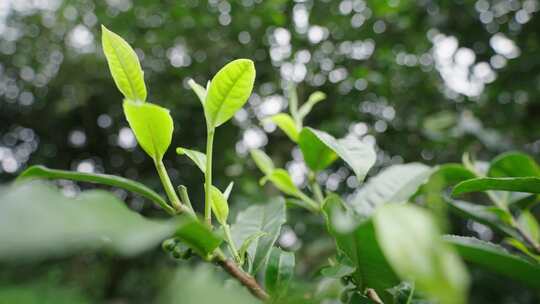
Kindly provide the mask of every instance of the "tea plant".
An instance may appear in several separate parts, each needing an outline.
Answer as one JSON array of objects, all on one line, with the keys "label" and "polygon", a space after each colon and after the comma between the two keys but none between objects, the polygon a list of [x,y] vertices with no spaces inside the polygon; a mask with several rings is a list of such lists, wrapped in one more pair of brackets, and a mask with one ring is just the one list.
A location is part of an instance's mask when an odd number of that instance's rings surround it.
[{"label": "tea plant", "polygon": [[[266,153],[257,149],[250,151],[253,160],[263,174],[260,184],[271,183],[286,197],[261,205],[254,205],[240,211],[234,223],[230,222],[228,200],[233,188],[232,182],[222,191],[212,183],[214,134],[248,101],[255,81],[255,68],[252,60],[240,59],[228,63],[203,87],[191,79],[188,83],[201,103],[206,121],[207,139],[205,153],[184,147],[176,147],[177,154],[187,156],[204,173],[204,190],[203,215],[199,216],[184,185],[174,186],[162,159],[171,146],[174,124],[169,110],[148,101],[144,75],[135,51],[119,36],[102,26],[102,44],[113,80],[124,97],[123,108],[125,116],[140,146],[153,162],[167,198],[138,182],[114,175],[64,171],[38,166],[30,167],[21,174],[15,184],[0,190],[0,243],[10,245],[0,247],[0,260],[7,261],[65,255],[86,250],[104,250],[123,255],[134,255],[154,247],[162,241],[162,248],[177,259],[186,259],[195,253],[207,262],[217,264],[260,300],[277,303],[315,303],[323,300],[315,290],[304,291],[299,298],[292,290],[296,256],[275,246],[286,217],[286,206],[298,206],[323,217],[328,232],[335,240],[336,250],[329,263],[320,270],[320,275],[340,282],[340,301],[344,303],[466,303],[469,290],[469,275],[463,260],[517,280],[533,288],[540,288],[540,227],[531,210],[539,201],[540,185],[540,167],[530,156],[516,152],[505,153],[488,164],[472,161],[466,154],[462,164],[446,164],[432,167],[419,163],[393,165],[364,181],[377,158],[373,146],[351,135],[340,138],[304,125],[304,118],[327,96],[316,91],[301,106],[293,87],[289,92],[289,113],[282,113],[266,118],[264,123],[274,123],[299,147],[307,170],[307,182],[300,186],[294,183],[287,170],[278,167]],[[86,191],[74,198],[66,197],[50,186],[30,181],[36,179],[65,179],[117,187],[137,194],[154,203],[171,217],[164,220],[147,219],[130,210],[112,194],[100,190]],[[351,197],[344,198],[323,188],[317,177],[339,159],[348,165],[361,185]],[[467,236],[443,235],[449,225],[447,212],[484,224],[504,236],[503,246]],[[473,203],[455,198],[470,192],[482,192],[486,196],[472,195]],[[201,272],[210,285],[214,283]]]}]

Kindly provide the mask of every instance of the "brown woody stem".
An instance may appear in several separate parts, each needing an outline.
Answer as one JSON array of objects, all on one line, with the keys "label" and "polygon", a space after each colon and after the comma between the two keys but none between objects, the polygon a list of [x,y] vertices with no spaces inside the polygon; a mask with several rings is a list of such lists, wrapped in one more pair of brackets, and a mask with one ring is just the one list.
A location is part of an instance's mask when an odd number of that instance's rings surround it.
[{"label": "brown woody stem", "polygon": [[250,293],[261,300],[265,301],[269,299],[269,296],[266,292],[251,275],[250,275],[237,266],[235,262],[220,255],[216,257],[216,263],[220,266],[228,273],[237,280],[250,291]]}]

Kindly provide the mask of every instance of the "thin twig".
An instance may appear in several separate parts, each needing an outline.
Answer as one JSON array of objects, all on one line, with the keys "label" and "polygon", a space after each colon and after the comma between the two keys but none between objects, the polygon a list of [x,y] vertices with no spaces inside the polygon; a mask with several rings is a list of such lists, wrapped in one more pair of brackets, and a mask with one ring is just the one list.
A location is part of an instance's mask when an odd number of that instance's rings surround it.
[{"label": "thin twig", "polygon": [[369,299],[378,304],[383,304],[383,302],[378,295],[374,289],[370,288],[369,287],[366,291],[366,295]]},{"label": "thin twig", "polygon": [[266,292],[258,283],[252,276],[245,272],[236,265],[234,261],[228,259],[221,255],[218,255],[216,259],[217,264],[223,268],[224,270],[237,280],[250,291],[250,293],[261,300],[265,301],[269,299],[269,296]]}]

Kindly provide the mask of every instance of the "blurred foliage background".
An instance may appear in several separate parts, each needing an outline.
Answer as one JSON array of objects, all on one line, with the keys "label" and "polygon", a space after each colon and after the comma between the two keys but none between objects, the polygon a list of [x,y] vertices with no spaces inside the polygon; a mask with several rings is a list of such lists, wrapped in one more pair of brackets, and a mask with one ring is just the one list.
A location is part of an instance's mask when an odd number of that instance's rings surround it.
[{"label": "blurred foliage background", "polygon": [[[247,106],[235,116],[234,122],[218,130],[215,146],[216,185],[223,187],[234,180],[233,211],[264,201],[276,192],[269,186],[262,191],[258,186],[259,174],[247,154],[250,148],[263,148],[290,171],[298,185],[305,182],[305,170],[299,161],[300,153],[273,124],[261,124],[259,119],[287,108],[287,86],[296,83],[300,101],[319,89],[327,94],[327,100],[317,106],[306,123],[339,137],[352,133],[377,147],[378,161],[373,173],[390,164],[415,161],[433,164],[458,161],[466,150],[485,160],[503,151],[518,149],[537,156],[540,150],[540,24],[538,0],[454,0],[394,0],[374,1],[352,0],[235,0],[134,1],[130,0],[1,0],[0,5],[0,182],[8,182],[29,164],[43,164],[53,168],[112,173],[133,178],[160,190],[153,164],[138,147],[121,111],[121,97],[110,76],[100,44],[100,23],[126,38],[136,49],[144,68],[150,101],[171,109],[175,125],[173,145],[203,150],[206,136],[202,107],[187,85],[189,77],[204,84],[219,68],[232,59],[244,57],[254,59],[257,71],[256,86]],[[171,281],[176,263],[157,249],[138,258],[120,259],[112,256],[90,254],[77,257],[20,265],[0,265],[0,298],[25,293],[31,304],[34,292],[42,302],[50,295],[56,304],[66,297],[66,303],[147,303],[159,294],[160,287]],[[289,213],[289,222],[280,239],[281,246],[297,252],[297,277],[315,285],[313,275],[333,250],[332,240],[324,236],[321,220],[299,211]],[[472,303],[539,303],[538,294],[517,284],[473,268]],[[175,184],[187,184],[194,202],[202,201],[202,176],[187,158],[175,155],[172,148],[165,160]],[[336,165],[319,177],[328,190],[351,194],[358,185],[347,168]],[[454,219],[453,232],[472,233],[484,239],[497,238],[488,228]],[[155,217],[163,215],[137,197],[115,190],[133,209]],[[61,182],[62,191],[72,195],[89,186]]]}]

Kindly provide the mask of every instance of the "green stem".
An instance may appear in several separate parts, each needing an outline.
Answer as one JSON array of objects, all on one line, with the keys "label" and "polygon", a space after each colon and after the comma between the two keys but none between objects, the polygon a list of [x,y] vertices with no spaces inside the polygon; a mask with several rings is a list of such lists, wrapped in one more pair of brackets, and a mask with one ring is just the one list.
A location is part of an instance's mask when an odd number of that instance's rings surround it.
[{"label": "green stem", "polygon": [[175,209],[179,212],[183,211],[184,209],[180,200],[177,196],[168,174],[162,160],[154,162],[159,176],[168,198]]},{"label": "green stem", "polygon": [[302,192],[298,193],[298,198],[305,202],[312,208],[314,212],[318,212],[321,210],[321,206],[320,206],[312,199]]},{"label": "green stem", "polygon": [[322,207],[322,205],[324,201],[324,196],[321,189],[320,185],[314,180],[312,183],[311,188],[312,186],[312,190],[316,199],[319,203]]},{"label": "green stem", "polygon": [[208,225],[211,226],[212,224],[211,212],[210,191],[212,183],[212,162],[213,144],[215,129],[213,128],[209,128],[207,134],[206,158],[205,186],[205,209],[204,213],[205,219]]},{"label": "green stem", "polygon": [[192,215],[195,215],[195,212],[193,208],[188,194],[187,189],[184,185],[180,185],[177,189],[181,200],[187,207],[189,211]]},{"label": "green stem", "polygon": [[226,225],[223,225],[223,228],[226,240],[228,244],[237,263],[240,263],[241,261],[238,251],[234,242],[231,235],[230,228],[228,224],[224,224]]}]

